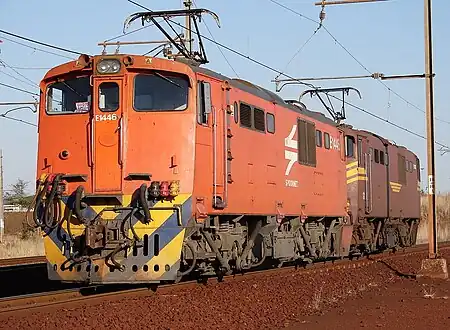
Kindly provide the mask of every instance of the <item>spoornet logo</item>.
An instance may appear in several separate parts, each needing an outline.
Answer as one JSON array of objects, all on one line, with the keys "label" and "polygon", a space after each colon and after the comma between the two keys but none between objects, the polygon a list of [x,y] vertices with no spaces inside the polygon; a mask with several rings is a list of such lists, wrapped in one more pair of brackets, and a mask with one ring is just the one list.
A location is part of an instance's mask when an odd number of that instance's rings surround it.
[{"label": "spoornet logo", "polygon": [[289,161],[286,168],[285,173],[286,177],[287,176],[289,175],[294,164],[297,161],[298,157],[298,141],[294,139],[295,134],[297,129],[297,125],[293,125],[293,126],[287,138],[285,138],[285,145],[284,143],[285,148],[293,149],[296,151],[289,150],[285,150],[285,159]]}]

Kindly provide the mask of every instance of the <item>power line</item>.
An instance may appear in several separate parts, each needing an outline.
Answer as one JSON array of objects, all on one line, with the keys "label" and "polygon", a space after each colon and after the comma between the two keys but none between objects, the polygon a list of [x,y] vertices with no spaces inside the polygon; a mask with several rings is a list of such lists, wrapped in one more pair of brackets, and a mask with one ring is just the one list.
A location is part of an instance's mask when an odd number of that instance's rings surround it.
[{"label": "power line", "polygon": [[38,51],[49,54],[64,58],[71,60],[73,60],[73,58],[64,55],[49,51],[39,48],[28,45],[11,39],[4,37],[2,37],[2,39],[7,40],[11,42],[34,50],[34,51]]},{"label": "power line", "polygon": [[282,4],[277,1],[273,0],[267,0],[287,10],[292,12],[301,17],[312,22],[317,23],[315,24],[320,24],[320,22],[304,15],[298,12],[297,12],[290,8]]},{"label": "power line", "polygon": [[32,84],[33,85],[37,87],[39,86],[33,81],[19,72],[15,69],[13,68],[7,63],[3,60],[0,59],[0,64],[2,64],[9,68],[13,71],[18,75],[22,77]]},{"label": "power line", "polygon": [[8,84],[2,83],[0,81],[0,86],[8,87],[9,88],[19,91],[36,96],[38,96],[39,98],[40,95],[36,93],[32,92],[22,89],[19,88]]},{"label": "power line", "polygon": [[[325,25],[322,25],[324,29],[331,38],[351,57],[368,73],[371,74],[373,73],[360,61],[330,32]],[[408,105],[425,114],[425,111],[416,105],[412,103],[400,94],[391,88],[385,83],[379,80],[376,80],[381,84],[390,92],[391,92],[403,101]],[[274,0],[267,0],[301,17],[313,22],[320,24],[320,22],[306,16]],[[435,119],[444,123],[450,124],[450,122],[435,116]]]},{"label": "power line", "polygon": [[0,71],[0,74],[3,74],[7,76],[24,84],[31,85],[35,88],[36,86],[34,84],[30,84],[30,83],[24,80],[18,78],[6,72],[2,71]]},{"label": "power line", "polygon": [[[209,41],[238,55],[251,61],[267,69],[280,74],[288,78],[299,81],[299,83],[305,85],[314,89],[317,89],[317,87],[311,84],[306,83],[295,78],[263,63],[237,51],[231,48],[211,39],[200,34],[195,31],[190,31],[193,33],[200,36]],[[426,140],[426,138],[421,135],[402,126],[388,120],[371,112],[346,101],[343,101],[347,104],[371,116],[402,130],[411,134],[415,136]],[[134,4],[139,7],[148,11],[152,11],[150,9],[138,3],[133,0],[126,0],[129,2]],[[186,27],[169,19],[168,20],[176,25],[181,27],[187,30]],[[305,18],[313,21],[320,24],[320,23],[309,18],[299,13],[298,14]],[[333,95],[329,95],[332,97],[342,102],[343,100]],[[448,146],[435,142],[444,148],[450,149]],[[273,1],[275,0],[268,0]]]},{"label": "power line", "polygon": [[[301,46],[293,56],[288,62],[286,66],[283,71],[286,71],[288,68],[290,64],[300,53],[304,48],[312,39],[315,36],[319,29],[316,29],[313,33]],[[282,74],[280,74],[275,78],[277,78]]]},{"label": "power line", "polygon": [[[276,73],[280,73],[285,76],[290,78],[292,77],[288,76],[280,71],[269,66],[255,59],[236,50],[229,47],[210,38],[200,34],[193,30],[191,32],[209,41],[214,44],[250,61]],[[151,11],[150,9],[132,0],[125,0],[134,4],[139,7],[146,10]],[[190,30],[181,24],[170,19],[165,19],[168,21],[186,30]],[[312,88],[316,88],[314,85],[300,81],[299,83]]]},{"label": "power line", "polygon": [[103,42],[108,42],[125,37],[125,36],[130,35],[137,32],[150,27],[154,25],[154,23],[151,23],[151,24],[138,28],[129,32],[125,33],[122,34],[108,39]]},{"label": "power line", "polygon": [[[217,48],[222,55],[225,60],[226,61],[228,65],[238,78],[240,78],[239,75],[233,67],[222,50],[217,44],[216,46]],[[203,19],[203,22],[208,32],[213,40],[216,41],[213,35],[206,22]],[[195,0],[193,0],[194,6],[197,7]]]},{"label": "power line", "polygon": [[[392,122],[388,119],[384,118],[364,109],[347,101],[341,99],[331,94],[326,94],[340,101],[342,101],[346,104],[373,117],[384,122],[389,124],[399,129],[409,133],[415,136],[423,139],[426,140],[426,137],[409,129]],[[438,142],[435,143],[440,146],[445,148],[450,149],[450,147]]]},{"label": "power line", "polygon": [[18,70],[49,70],[52,68],[48,67],[24,67],[16,66],[12,66],[10,67]]},{"label": "power line", "polygon": [[30,122],[16,118],[7,116],[3,114],[0,114],[0,118],[2,118],[15,121],[18,122],[32,126],[37,127],[37,125],[31,122]]},{"label": "power line", "polygon": [[42,46],[44,46],[55,49],[70,53],[77,55],[82,55],[84,54],[77,51],[74,51],[69,49],[56,46],[32,39],[25,37],[12,33],[0,29],[0,32],[20,39],[28,41],[32,43],[38,44]]}]

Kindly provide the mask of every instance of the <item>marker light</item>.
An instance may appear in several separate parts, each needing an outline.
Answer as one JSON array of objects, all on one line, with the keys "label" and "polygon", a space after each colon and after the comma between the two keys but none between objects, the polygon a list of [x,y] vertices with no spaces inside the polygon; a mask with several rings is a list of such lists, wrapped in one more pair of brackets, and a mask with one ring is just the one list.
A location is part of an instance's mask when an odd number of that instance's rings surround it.
[{"label": "marker light", "polygon": [[166,197],[169,196],[169,182],[165,181],[160,184],[160,194],[162,197]]},{"label": "marker light", "polygon": [[179,181],[177,179],[176,181],[172,181],[169,186],[169,193],[171,197],[174,197],[178,195],[179,193],[179,189],[180,189],[179,185]]},{"label": "marker light", "polygon": [[102,59],[97,65],[97,72],[100,74],[112,74],[116,73],[120,71],[121,64],[119,60],[113,59]]},{"label": "marker light", "polygon": [[158,181],[154,181],[150,184],[149,191],[150,196],[151,196],[156,199],[157,198],[159,197],[160,193],[160,185]]}]

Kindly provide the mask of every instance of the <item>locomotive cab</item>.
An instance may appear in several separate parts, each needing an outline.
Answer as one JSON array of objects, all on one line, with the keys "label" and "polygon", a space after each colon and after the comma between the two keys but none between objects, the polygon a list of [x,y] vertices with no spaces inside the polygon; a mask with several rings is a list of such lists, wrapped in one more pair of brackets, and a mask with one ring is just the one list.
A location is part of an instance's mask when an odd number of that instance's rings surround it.
[{"label": "locomotive cab", "polygon": [[186,225],[191,216],[191,199],[193,183],[195,119],[196,108],[195,77],[189,66],[178,62],[142,56],[106,55],[92,57],[82,56],[76,61],[64,64],[49,71],[41,83],[42,93],[39,120],[38,167],[38,191],[35,220],[46,234],[44,238],[50,279],[86,281],[94,283],[121,282],[125,271],[129,282],[175,280],[180,256],[172,251],[181,250]]}]

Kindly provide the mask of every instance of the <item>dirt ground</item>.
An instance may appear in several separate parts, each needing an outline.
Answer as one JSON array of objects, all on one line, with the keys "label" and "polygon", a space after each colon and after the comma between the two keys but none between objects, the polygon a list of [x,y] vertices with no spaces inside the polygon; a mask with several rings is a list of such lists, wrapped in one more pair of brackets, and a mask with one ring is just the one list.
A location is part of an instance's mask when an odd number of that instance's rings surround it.
[{"label": "dirt ground", "polygon": [[374,287],[357,298],[345,301],[339,306],[322,311],[316,315],[306,317],[301,321],[286,328],[290,329],[359,329],[363,328],[376,329],[450,329],[450,281],[437,280],[433,281],[402,279],[386,286]]},{"label": "dirt ground", "polygon": [[[275,273],[229,278],[225,282],[191,287],[175,287],[168,292],[132,297],[117,297],[99,302],[85,301],[76,306],[51,306],[46,310],[10,316],[0,316],[0,329],[60,329],[63,323],[65,328],[104,329],[132,329],[137,328],[160,329],[316,329],[354,329],[363,327],[373,329],[448,329],[450,324],[450,298],[450,282],[422,283],[414,279],[413,275],[420,267],[421,261],[427,254],[423,252],[405,257],[398,257],[387,261],[377,262],[361,267],[335,268],[323,271],[307,272],[285,269]],[[450,251],[447,246],[442,255],[450,261]],[[403,278],[398,274],[411,274],[411,278]]]}]

